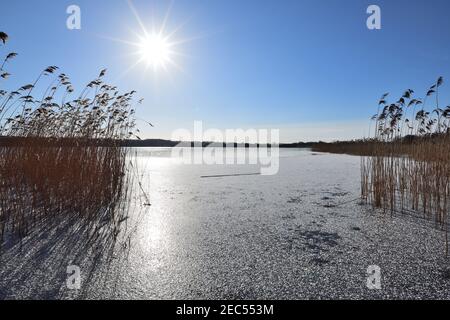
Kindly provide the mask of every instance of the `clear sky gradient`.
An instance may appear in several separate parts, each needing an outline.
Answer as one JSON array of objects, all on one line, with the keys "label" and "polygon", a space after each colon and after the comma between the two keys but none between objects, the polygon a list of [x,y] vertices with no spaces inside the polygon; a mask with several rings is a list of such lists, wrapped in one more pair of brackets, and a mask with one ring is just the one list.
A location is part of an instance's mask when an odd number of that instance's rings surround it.
[{"label": "clear sky gradient", "polygon": [[[140,123],[143,138],[169,138],[174,130],[181,128],[192,129],[194,120],[202,120],[206,128],[280,128],[283,142],[356,138],[367,134],[370,116],[376,112],[378,97],[389,91],[397,99],[406,88],[413,88],[420,98],[439,75],[450,81],[450,0],[400,0],[378,1],[352,0],[235,0],[185,0],[165,1],[133,0],[134,5],[147,29],[161,25],[170,7],[166,28],[167,33],[177,30],[172,40],[182,42],[174,48],[181,54],[173,57],[177,66],[169,66],[166,71],[145,70],[145,64],[129,69],[138,59],[133,46],[113,39],[137,42],[136,34],[142,34],[139,24],[126,0],[41,0],[37,1],[17,0],[2,3],[0,30],[9,34],[11,38],[6,48],[0,46],[1,54],[14,51],[20,54],[7,68],[12,75],[8,81],[0,84],[11,89],[30,82],[48,65],[56,65],[71,78],[78,92],[104,68],[108,69],[107,80],[123,90],[136,90],[145,100],[137,115],[155,124],[155,129]],[[81,7],[82,30],[67,30],[66,25],[66,8],[73,3]],[[372,4],[380,5],[382,15],[382,30],[367,30],[367,7]],[[442,101],[450,105],[450,84],[443,86]]]}]

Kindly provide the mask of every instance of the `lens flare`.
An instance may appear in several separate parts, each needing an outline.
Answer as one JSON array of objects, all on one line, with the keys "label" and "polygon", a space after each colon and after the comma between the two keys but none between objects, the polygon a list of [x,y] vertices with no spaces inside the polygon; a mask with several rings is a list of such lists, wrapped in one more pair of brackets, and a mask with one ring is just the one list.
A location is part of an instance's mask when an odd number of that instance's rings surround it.
[{"label": "lens flare", "polygon": [[157,69],[162,67],[165,68],[167,64],[171,61],[171,45],[168,39],[158,34],[151,34],[143,38],[142,38],[139,44],[139,52],[142,61],[146,63],[148,67],[153,67],[153,69]]}]

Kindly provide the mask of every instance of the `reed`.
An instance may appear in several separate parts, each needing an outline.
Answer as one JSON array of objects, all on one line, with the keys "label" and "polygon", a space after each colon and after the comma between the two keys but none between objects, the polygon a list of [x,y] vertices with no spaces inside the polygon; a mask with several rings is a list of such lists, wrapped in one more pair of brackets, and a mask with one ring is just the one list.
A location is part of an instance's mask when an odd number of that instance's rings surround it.
[{"label": "reed", "polygon": [[433,219],[438,227],[445,231],[446,237],[446,254],[448,254],[448,219],[450,211],[450,105],[443,109],[439,103],[439,90],[443,84],[443,78],[441,77],[427,90],[424,98],[414,98],[414,91],[408,88],[397,102],[389,104],[386,99],[388,94],[383,95],[379,102],[379,112],[371,118],[376,123],[372,138],[358,141],[318,145],[314,149],[318,151],[355,154],[361,156],[361,194],[362,198],[377,208],[381,208],[385,213],[406,212],[418,213],[429,219]]},{"label": "reed", "polygon": [[[78,97],[72,98],[74,88],[66,74],[58,72],[58,66],[49,66],[42,71],[34,81],[13,91],[0,90],[0,245],[9,237],[23,239],[36,225],[74,219],[92,228],[93,233],[100,227],[108,225],[112,233],[117,234],[121,223],[126,217],[126,213],[123,209],[129,195],[130,175],[126,175],[128,148],[121,148],[121,141],[136,135],[134,118],[135,108],[134,91],[122,94],[116,88],[104,82],[106,70],[102,70],[97,78],[87,84]],[[0,86],[10,75],[4,68],[18,54],[8,53],[0,66]],[[0,32],[0,45],[8,40],[6,33]]]}]

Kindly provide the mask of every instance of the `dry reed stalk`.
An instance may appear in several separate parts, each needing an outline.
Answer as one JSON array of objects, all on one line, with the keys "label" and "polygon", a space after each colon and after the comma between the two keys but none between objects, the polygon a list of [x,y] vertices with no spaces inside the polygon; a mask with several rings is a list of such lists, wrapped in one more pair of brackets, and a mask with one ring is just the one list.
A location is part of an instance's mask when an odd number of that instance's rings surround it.
[{"label": "dry reed stalk", "polygon": [[[134,136],[134,116],[133,97],[135,92],[120,94],[115,87],[102,82],[107,70],[102,70],[97,78],[89,83],[77,99],[68,100],[74,89],[66,74],[58,74],[39,99],[35,98],[36,87],[43,77],[55,74],[59,68],[52,65],[43,71],[34,82],[11,92],[0,90],[0,153],[0,246],[6,235],[15,235],[22,239],[39,223],[75,218],[96,230],[107,223],[113,233],[117,233],[125,213],[117,209],[127,200],[130,175],[126,175],[128,149],[120,147],[120,141]],[[17,54],[9,53],[1,65],[0,73],[5,75],[4,66]],[[8,38],[6,34],[0,33],[3,44]]]},{"label": "dry reed stalk", "polygon": [[[429,89],[426,94],[426,98],[436,95],[436,107],[431,111],[427,111],[425,104],[427,99],[418,99],[413,98],[414,91],[409,89],[404,94],[396,103],[388,104],[386,100],[387,93],[380,99],[379,106],[383,106],[372,119],[376,121],[374,137],[369,139],[349,142],[343,142],[328,144],[320,144],[312,149],[316,151],[361,155],[361,197],[375,206],[391,213],[408,210],[419,212],[428,219],[433,219],[440,228],[445,231],[446,253],[448,255],[448,221],[450,209],[450,105],[445,109],[440,108],[438,102],[438,93],[444,79],[440,77]],[[413,108],[412,118],[407,117],[409,108]],[[415,107],[423,106],[416,114]]]}]

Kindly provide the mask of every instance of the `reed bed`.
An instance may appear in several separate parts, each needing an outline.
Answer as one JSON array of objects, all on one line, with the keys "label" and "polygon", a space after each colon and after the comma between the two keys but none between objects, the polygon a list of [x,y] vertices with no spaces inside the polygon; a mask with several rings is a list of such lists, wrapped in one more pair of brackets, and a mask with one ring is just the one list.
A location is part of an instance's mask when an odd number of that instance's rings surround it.
[{"label": "reed bed", "polygon": [[[87,84],[77,98],[72,98],[74,88],[67,75],[58,72],[58,67],[50,66],[44,69],[32,83],[23,86],[14,91],[2,90],[3,82],[11,76],[5,69],[8,64],[18,54],[10,52],[0,64],[0,245],[10,237],[22,239],[36,226],[65,220],[76,221],[90,227],[93,233],[106,226],[111,234],[117,235],[121,224],[126,218],[127,213],[124,209],[128,199],[131,175],[126,174],[128,149],[121,147],[121,141],[135,135],[134,106],[142,101],[134,102],[135,91],[120,94],[117,88],[103,82],[107,70],[102,70],[97,78]],[[7,33],[0,32],[0,45],[4,46],[8,39]]]},{"label": "reed bed", "polygon": [[450,211],[450,106],[444,107],[440,106],[439,93],[444,81],[441,76],[426,92],[424,98],[414,98],[414,90],[407,89],[396,103],[387,103],[388,94],[384,94],[379,101],[378,112],[372,118],[373,138],[356,141],[317,145],[314,149],[318,151],[355,154],[361,156],[361,197],[375,207],[392,214],[396,212],[411,212],[420,214],[429,219],[433,219],[438,227],[446,231],[446,254],[448,254],[448,219]]}]

